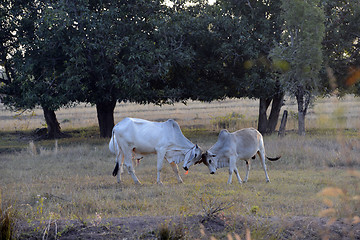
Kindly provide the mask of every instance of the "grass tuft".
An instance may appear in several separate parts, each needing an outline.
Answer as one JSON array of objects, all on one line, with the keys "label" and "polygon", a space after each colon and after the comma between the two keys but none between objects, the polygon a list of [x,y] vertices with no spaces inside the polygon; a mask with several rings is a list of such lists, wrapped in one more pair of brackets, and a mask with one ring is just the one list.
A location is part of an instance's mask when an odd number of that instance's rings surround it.
[{"label": "grass tuft", "polygon": [[181,222],[178,224],[173,223],[174,224],[169,224],[172,222],[169,222],[165,220],[165,222],[161,224],[160,225],[156,233],[157,239],[164,240],[178,240],[185,239],[186,235],[185,227],[184,226],[182,222]]},{"label": "grass tuft", "polygon": [[0,239],[8,240],[16,238],[15,237],[15,227],[17,216],[16,212],[11,205],[7,206],[4,205],[6,204],[3,204],[1,196],[1,191],[0,194]]}]

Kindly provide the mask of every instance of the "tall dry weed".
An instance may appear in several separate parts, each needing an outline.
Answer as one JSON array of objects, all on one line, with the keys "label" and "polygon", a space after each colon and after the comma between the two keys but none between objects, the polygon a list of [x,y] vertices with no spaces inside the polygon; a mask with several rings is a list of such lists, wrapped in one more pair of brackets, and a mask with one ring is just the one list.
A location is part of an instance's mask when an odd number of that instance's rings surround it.
[{"label": "tall dry weed", "polygon": [[14,239],[15,237],[15,229],[17,214],[12,205],[6,205],[6,204],[2,202],[1,189],[0,190],[0,239],[9,240]]},{"label": "tall dry weed", "polygon": [[37,148],[34,142],[35,141],[30,141],[29,144],[28,149],[29,153],[33,155],[37,155],[38,151],[37,153]]}]

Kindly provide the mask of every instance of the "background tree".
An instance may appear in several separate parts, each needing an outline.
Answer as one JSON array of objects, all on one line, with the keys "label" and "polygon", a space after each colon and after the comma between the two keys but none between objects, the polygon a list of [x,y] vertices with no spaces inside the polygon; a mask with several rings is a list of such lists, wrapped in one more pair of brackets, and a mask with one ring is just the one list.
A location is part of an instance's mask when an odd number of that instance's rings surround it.
[{"label": "background tree", "polygon": [[129,101],[142,103],[147,102],[157,102],[164,97],[154,86],[153,82],[163,71],[162,65],[161,52],[153,38],[156,25],[160,10],[165,7],[158,1],[119,1],[111,0],[98,2],[85,0],[76,2],[64,2],[64,6],[71,20],[70,32],[71,40],[66,52],[70,59],[66,69],[67,76],[75,87],[73,91],[78,101],[90,103],[96,105],[101,137],[111,137],[114,122],[113,113],[117,101]]},{"label": "background tree", "polygon": [[64,32],[66,32],[61,23],[65,16],[54,15],[48,1],[35,2],[9,1],[7,7],[8,14],[5,21],[11,23],[9,28],[10,36],[5,42],[2,42],[2,61],[8,74],[8,80],[1,90],[6,96],[1,100],[7,105],[14,109],[32,109],[38,106],[42,106],[48,130],[48,137],[52,138],[61,136],[60,126],[56,118],[55,111],[66,104],[70,101],[67,91],[68,87],[61,77],[64,67],[65,56],[62,47],[62,43],[66,42]]},{"label": "background tree", "polygon": [[[250,6],[249,1],[217,1],[215,5],[209,6],[206,2],[200,1],[197,5],[187,6],[182,2],[177,2],[172,9],[174,10],[168,23],[171,27],[167,28],[162,34],[178,41],[175,45],[182,51],[193,52],[185,55],[186,62],[178,62],[181,57],[171,57],[171,70],[168,78],[172,79],[170,85],[178,91],[184,98],[188,98],[205,101],[210,101],[227,97],[237,97],[260,98],[259,129],[264,133],[269,133],[275,130],[284,94],[280,82],[273,76],[271,66],[267,57],[275,42],[280,40],[281,27],[279,13],[279,1],[253,1]],[[271,102],[273,102],[271,113],[268,120],[266,112]]]},{"label": "background tree", "polygon": [[304,1],[300,0],[288,1],[283,0],[282,3],[282,15],[284,20],[282,42],[274,51],[272,55],[274,59],[278,58],[290,64],[290,68],[281,76],[283,84],[288,92],[296,98],[298,107],[298,131],[299,135],[305,135],[305,118],[309,105],[313,100],[319,87],[319,74],[322,67],[322,42],[324,35],[324,14],[319,5],[319,1],[314,0],[310,1]]},{"label": "background tree", "polygon": [[[247,72],[248,97],[259,99],[259,106],[258,129],[262,134],[270,134],[275,130],[283,102],[285,92],[282,85],[277,77],[273,73],[272,65],[267,57],[276,44],[280,42],[282,29],[283,20],[280,15],[281,9],[281,2],[269,0],[267,1],[252,1],[244,0],[242,1],[221,1],[220,3],[226,6],[230,14],[243,18],[246,17],[248,23],[246,27],[250,34],[249,39],[253,46],[250,50],[252,53],[251,57],[244,62],[244,66]],[[271,103],[271,108],[269,116],[266,115]]]}]

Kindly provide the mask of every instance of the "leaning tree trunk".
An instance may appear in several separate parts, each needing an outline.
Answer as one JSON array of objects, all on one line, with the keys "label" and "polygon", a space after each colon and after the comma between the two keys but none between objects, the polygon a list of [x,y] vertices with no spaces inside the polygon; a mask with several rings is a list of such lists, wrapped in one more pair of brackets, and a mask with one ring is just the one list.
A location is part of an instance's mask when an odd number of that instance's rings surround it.
[{"label": "leaning tree trunk", "polygon": [[58,138],[62,136],[60,125],[58,121],[56,116],[55,111],[49,109],[45,107],[43,107],[43,111],[45,119],[47,126],[47,137],[50,139]]},{"label": "leaning tree trunk", "polygon": [[108,101],[110,102],[105,102],[97,103],[96,105],[98,122],[100,130],[100,137],[107,138],[112,136],[112,130],[114,126],[114,111],[116,103],[116,101]]},{"label": "leaning tree trunk", "polygon": [[260,98],[259,108],[258,125],[258,131],[263,134],[266,134],[266,130],[268,125],[267,112],[267,110],[271,102],[271,99],[264,98]]},{"label": "leaning tree trunk", "polygon": [[[280,113],[281,108],[283,104],[284,92],[280,92],[277,94],[272,98],[260,98],[259,114],[258,123],[258,130],[263,134],[270,134],[275,131]],[[271,101],[272,102],[270,115],[268,119],[267,115],[267,110],[270,105]]]},{"label": "leaning tree trunk", "polygon": [[283,107],[284,93],[282,92],[280,92],[274,96],[272,100],[272,105],[271,110],[268,121],[267,130],[265,131],[270,134],[275,131],[275,129],[277,125],[281,109],[282,105]]}]

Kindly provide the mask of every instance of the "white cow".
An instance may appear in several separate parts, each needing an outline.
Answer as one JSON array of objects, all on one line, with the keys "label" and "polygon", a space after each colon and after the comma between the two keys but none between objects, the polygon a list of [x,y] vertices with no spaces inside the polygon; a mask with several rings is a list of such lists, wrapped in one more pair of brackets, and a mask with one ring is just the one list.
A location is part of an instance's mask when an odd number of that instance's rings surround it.
[{"label": "white cow", "polygon": [[[111,152],[115,153],[116,157],[116,164],[113,172],[113,176],[117,176],[117,181],[121,183],[121,169],[123,163],[136,184],[141,184],[135,173],[132,162],[132,155],[138,158],[148,154],[157,154],[157,183],[161,185],[160,174],[163,164],[163,160],[166,159],[171,165],[177,177],[179,183],[183,182],[178,172],[178,168],[177,164],[182,161],[195,163],[201,158],[202,150],[196,145],[195,145],[183,135],[179,126],[176,121],[170,119],[165,122],[153,122],[141,119],[131,118],[125,118],[114,127],[112,133],[112,137],[109,144],[109,148]],[[118,167],[121,162],[121,168]]]},{"label": "white cow", "polygon": [[209,169],[211,174],[214,174],[218,168],[229,167],[229,173],[228,184],[231,184],[233,171],[236,175],[239,183],[242,183],[236,164],[236,160],[245,160],[247,165],[246,172],[246,176],[243,182],[247,182],[249,176],[250,166],[250,158],[255,159],[255,155],[258,154],[261,159],[261,163],[265,172],[266,182],[270,182],[267,172],[265,161],[265,157],[271,161],[276,161],[281,157],[272,158],[266,157],[263,138],[260,132],[253,128],[246,128],[232,133],[222,129],[218,137],[218,141],[207,151],[202,156],[200,162],[203,162]]}]

